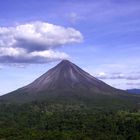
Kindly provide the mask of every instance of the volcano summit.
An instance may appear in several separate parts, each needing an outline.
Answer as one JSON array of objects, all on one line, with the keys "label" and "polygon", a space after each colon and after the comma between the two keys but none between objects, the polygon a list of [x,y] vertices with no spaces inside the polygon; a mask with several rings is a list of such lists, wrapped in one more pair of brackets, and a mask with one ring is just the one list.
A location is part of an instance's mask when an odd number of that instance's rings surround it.
[{"label": "volcano summit", "polygon": [[74,64],[67,60],[63,60],[63,61],[58,64],[58,65],[51,69],[33,82],[25,87],[22,88],[22,90],[26,90],[28,92],[33,92],[35,93],[40,92],[44,92],[50,90],[74,90],[78,89],[93,90],[93,91],[95,90],[101,93],[107,91],[105,92],[111,93],[109,92],[115,89],[113,88],[99,80],[89,74]]},{"label": "volcano summit", "polygon": [[82,99],[82,98],[86,99],[90,99],[104,96],[109,97],[126,96],[125,92],[121,90],[119,90],[110,86],[98,79],[92,76],[80,68],[78,66],[67,60],[63,60],[57,65],[38,78],[30,84],[17,90],[2,96],[1,97],[0,99],[4,101],[25,102],[33,101],[37,100],[60,99],[64,98],[63,99],[67,98],[68,100],[73,98],[74,99],[78,98]]}]

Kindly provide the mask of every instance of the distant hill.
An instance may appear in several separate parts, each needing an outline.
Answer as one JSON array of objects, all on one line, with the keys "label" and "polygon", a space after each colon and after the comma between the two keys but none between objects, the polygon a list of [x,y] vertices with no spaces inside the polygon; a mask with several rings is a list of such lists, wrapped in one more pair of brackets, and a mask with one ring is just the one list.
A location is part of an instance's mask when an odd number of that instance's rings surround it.
[{"label": "distant hill", "polygon": [[127,92],[136,94],[140,94],[140,89],[130,89],[126,90]]}]

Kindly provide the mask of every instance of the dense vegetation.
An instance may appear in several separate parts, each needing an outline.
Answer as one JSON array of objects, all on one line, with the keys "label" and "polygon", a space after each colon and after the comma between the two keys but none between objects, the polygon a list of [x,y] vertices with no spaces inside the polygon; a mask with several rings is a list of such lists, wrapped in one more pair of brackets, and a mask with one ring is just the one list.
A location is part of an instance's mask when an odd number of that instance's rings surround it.
[{"label": "dense vegetation", "polygon": [[77,104],[75,103],[69,104],[63,103],[59,103],[33,102],[33,103],[21,105],[7,104],[0,104],[0,140],[140,140],[140,113],[138,109],[128,110],[130,109],[122,109],[124,110],[117,109],[111,110],[113,109],[95,108],[81,103]]}]

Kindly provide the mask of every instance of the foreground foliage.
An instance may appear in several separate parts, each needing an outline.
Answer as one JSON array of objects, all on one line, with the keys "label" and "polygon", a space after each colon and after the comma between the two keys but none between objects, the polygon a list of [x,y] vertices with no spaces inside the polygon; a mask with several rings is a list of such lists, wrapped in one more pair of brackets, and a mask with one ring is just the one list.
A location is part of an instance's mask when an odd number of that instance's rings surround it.
[{"label": "foreground foliage", "polygon": [[137,110],[122,110],[124,111],[118,110],[111,110],[97,109],[81,104],[62,104],[56,103],[58,104],[52,103],[54,104],[40,103],[35,102],[33,103],[23,105],[3,104],[0,105],[0,140],[140,140],[140,112]]}]

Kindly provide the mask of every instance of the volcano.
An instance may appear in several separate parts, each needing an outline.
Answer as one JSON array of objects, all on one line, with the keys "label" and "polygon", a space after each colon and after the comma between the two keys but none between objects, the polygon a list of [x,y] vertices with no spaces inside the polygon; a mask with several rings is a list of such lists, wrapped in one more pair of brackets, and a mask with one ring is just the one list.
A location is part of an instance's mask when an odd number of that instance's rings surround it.
[{"label": "volcano", "polygon": [[88,98],[89,99],[94,98],[101,96],[109,96],[114,97],[127,94],[123,91],[112,87],[100,80],[94,77],[88,73],[83,70],[79,67],[71,62],[67,60],[63,60],[57,65],[38,78],[30,84],[17,90],[7,94],[0,97],[0,100],[4,101],[25,102],[33,101],[37,100],[54,99],[68,98],[67,99],[71,98],[75,99],[76,98],[84,98],[84,99]]},{"label": "volcano", "polygon": [[109,94],[112,90],[114,91],[115,89],[101,81],[92,76],[74,64],[67,60],[63,60],[63,61],[58,64],[58,65],[51,69],[40,77],[30,84],[22,88],[22,90],[24,90],[28,92],[32,92],[35,93],[48,91],[55,90],[73,90],[75,89],[94,90],[101,92],[99,93],[106,92]]}]

